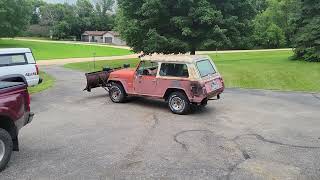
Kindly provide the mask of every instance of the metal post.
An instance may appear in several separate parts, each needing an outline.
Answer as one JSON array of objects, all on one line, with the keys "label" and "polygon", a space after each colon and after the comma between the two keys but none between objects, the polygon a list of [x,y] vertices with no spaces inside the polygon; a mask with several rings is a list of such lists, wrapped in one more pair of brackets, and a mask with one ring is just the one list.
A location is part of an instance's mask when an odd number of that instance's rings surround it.
[{"label": "metal post", "polygon": [[96,64],[94,63],[96,63],[95,59],[96,53],[94,51],[93,55],[94,65],[94,72],[96,68]]}]

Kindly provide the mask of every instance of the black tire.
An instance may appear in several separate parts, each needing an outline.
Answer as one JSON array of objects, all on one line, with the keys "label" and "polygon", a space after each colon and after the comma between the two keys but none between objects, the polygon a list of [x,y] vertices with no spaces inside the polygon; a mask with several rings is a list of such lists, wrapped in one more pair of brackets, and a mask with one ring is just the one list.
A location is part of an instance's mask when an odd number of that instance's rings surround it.
[{"label": "black tire", "polygon": [[202,101],[201,104],[202,105],[199,105],[200,110],[201,109],[204,109],[208,104],[208,99],[206,99]]},{"label": "black tire", "polygon": [[168,99],[168,105],[171,111],[175,114],[184,115],[189,113],[190,111],[190,106],[191,106],[190,102],[188,98],[185,94],[186,93],[180,92],[175,92],[171,93]]},{"label": "black tire", "polygon": [[[13,143],[12,138],[9,133],[5,130],[1,128],[0,129],[0,163],[0,172],[4,170],[6,167],[11,157],[11,156],[13,149]],[[2,151],[4,150],[4,152],[2,155]]]},{"label": "black tire", "polygon": [[117,83],[112,83],[111,87],[109,89],[109,95],[111,100],[115,103],[121,103],[125,102],[126,98],[126,93],[122,85],[121,85]]}]

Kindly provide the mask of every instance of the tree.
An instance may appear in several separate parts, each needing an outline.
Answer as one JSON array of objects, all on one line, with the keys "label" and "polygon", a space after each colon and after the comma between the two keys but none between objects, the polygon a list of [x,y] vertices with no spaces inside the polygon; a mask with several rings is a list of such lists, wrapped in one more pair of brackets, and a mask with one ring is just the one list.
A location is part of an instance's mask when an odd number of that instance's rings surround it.
[{"label": "tree", "polygon": [[93,6],[89,0],[77,0],[76,5],[77,11],[77,15],[81,18],[87,18],[91,16],[93,14],[94,8]]},{"label": "tree", "polygon": [[111,30],[114,24],[114,16],[111,14],[115,0],[96,0],[95,8],[95,12],[92,17],[91,19],[93,23],[93,26],[97,28],[94,30]]},{"label": "tree", "polygon": [[[275,48],[283,46],[292,46],[293,31],[294,27],[293,23],[296,17],[296,13],[300,7],[299,0],[267,0],[267,6],[266,10],[257,15],[254,21],[254,34],[253,34],[256,45],[265,48]],[[282,33],[284,36],[284,44],[274,44],[270,46],[271,44],[264,41],[266,33],[270,33],[271,28],[273,32],[278,32],[279,38],[282,38]],[[283,40],[280,40],[279,43],[283,42]]]},{"label": "tree", "polygon": [[44,1],[40,0],[29,0],[31,4],[32,8],[32,14],[30,23],[31,25],[35,24],[39,24],[40,22],[40,7],[45,5],[46,3]]},{"label": "tree", "polygon": [[154,53],[183,53],[190,52],[194,55],[196,50],[202,49],[233,48],[234,44],[238,44],[243,34],[247,33],[249,24],[254,15],[254,10],[252,4],[247,0],[237,1],[239,0],[226,0],[222,1],[210,0],[180,0],[176,1],[154,0],[118,0],[119,9],[117,15],[117,29],[120,33],[122,37],[126,40],[128,45],[132,47],[135,52]]},{"label": "tree", "polygon": [[267,0],[250,0],[253,5],[255,10],[258,12],[262,12],[268,7]]},{"label": "tree", "polygon": [[257,47],[270,48],[277,48],[284,47],[286,43],[286,39],[284,31],[276,24],[272,21],[271,21],[263,14],[258,14],[254,21],[254,27],[255,29],[253,34],[253,38]]},{"label": "tree", "polygon": [[32,10],[30,2],[27,0],[0,0],[0,37],[13,37],[25,30],[31,18]]},{"label": "tree", "polygon": [[77,23],[78,25],[76,11],[74,6],[64,3],[66,4],[47,4],[43,6],[40,7],[40,12],[41,16],[40,20],[40,24],[44,26],[49,26],[52,33],[53,37],[58,39],[65,38],[66,38],[73,35],[75,27],[76,28],[78,28]]},{"label": "tree", "polygon": [[53,29],[53,36],[57,38],[58,39],[67,38],[70,33],[71,29],[70,24],[69,24],[65,21],[61,21],[56,24],[55,25]]},{"label": "tree", "polygon": [[316,61],[320,62],[320,1],[316,0],[302,0],[302,9],[300,13],[296,23],[294,41],[295,39],[295,53],[297,57],[303,59],[307,61]]},{"label": "tree", "polygon": [[[68,4],[66,3],[62,4],[38,3],[34,3],[33,10],[34,8],[38,14],[39,12],[39,26],[48,26],[52,33],[53,37],[59,39],[74,37],[75,35],[79,40],[83,32],[87,30],[99,30],[108,31],[113,29],[114,23],[114,16],[111,12],[113,7],[114,0],[95,0],[96,4],[94,6],[90,0],[77,0],[76,4]],[[31,0],[37,2],[42,2],[42,0]]]}]

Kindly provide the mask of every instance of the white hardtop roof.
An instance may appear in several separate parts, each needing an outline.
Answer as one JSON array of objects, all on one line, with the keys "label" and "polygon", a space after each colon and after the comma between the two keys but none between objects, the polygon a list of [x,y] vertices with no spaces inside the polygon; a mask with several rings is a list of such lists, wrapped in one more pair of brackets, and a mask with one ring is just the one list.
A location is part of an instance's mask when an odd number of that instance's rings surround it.
[{"label": "white hardtop roof", "polygon": [[29,53],[32,51],[28,48],[0,48],[0,55],[9,54],[16,54],[25,53]]},{"label": "white hardtop roof", "polygon": [[199,61],[199,60],[210,59],[210,57],[206,55],[149,55],[141,57],[141,60],[145,61],[162,62],[176,62],[193,63]]}]

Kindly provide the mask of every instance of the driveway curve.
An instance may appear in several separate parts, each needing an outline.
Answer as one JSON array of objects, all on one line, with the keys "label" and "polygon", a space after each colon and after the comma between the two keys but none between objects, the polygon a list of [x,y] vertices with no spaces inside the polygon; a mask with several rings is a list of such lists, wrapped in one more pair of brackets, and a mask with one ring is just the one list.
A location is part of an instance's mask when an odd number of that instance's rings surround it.
[{"label": "driveway curve", "polygon": [[187,116],[179,116],[171,114],[163,102],[138,98],[124,104],[113,104],[103,90],[98,89],[90,93],[81,91],[85,86],[84,74],[56,66],[42,68],[57,79],[56,86],[49,90],[32,96],[32,108],[36,115],[33,122],[22,130],[20,134],[20,153],[14,153],[8,168],[0,174],[0,180],[23,179],[152,179],[273,179],[319,179],[320,175],[320,99],[318,94],[265,91],[255,90],[226,89],[221,101],[210,102],[207,108]]}]

